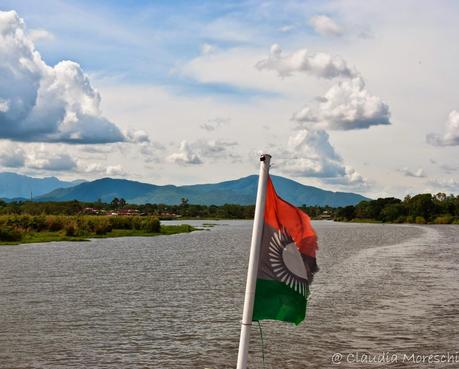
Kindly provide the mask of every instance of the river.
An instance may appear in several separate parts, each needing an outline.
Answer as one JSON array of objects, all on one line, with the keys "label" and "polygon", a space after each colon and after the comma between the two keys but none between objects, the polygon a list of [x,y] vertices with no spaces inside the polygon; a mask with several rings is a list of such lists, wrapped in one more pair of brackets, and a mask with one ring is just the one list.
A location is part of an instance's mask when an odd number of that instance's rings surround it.
[{"label": "river", "polygon": [[[251,230],[250,221],[218,221],[216,226],[188,234],[142,238],[97,239],[90,242],[62,242],[0,247],[0,368],[17,369],[48,368],[92,368],[219,369],[235,367]],[[309,368],[400,368],[459,368],[459,358],[456,363],[418,362],[425,355],[453,355],[459,351],[459,226],[420,226],[338,223],[322,221],[313,223],[319,237],[318,262],[320,269],[314,281],[306,321],[298,326],[280,322],[262,321],[264,347],[263,352],[258,325],[251,328],[250,368],[296,369]],[[380,362],[369,363],[372,358]]]}]

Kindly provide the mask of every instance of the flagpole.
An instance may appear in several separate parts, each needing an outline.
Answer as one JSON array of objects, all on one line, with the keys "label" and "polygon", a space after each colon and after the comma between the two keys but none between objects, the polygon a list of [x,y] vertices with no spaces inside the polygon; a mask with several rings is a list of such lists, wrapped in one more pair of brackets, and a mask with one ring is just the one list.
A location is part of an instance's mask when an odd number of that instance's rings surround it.
[{"label": "flagpole", "polygon": [[257,274],[258,270],[258,262],[260,251],[260,247],[263,229],[266,191],[271,156],[268,154],[263,154],[260,158],[260,166],[257,195],[254,218],[250,252],[247,276],[244,305],[241,326],[241,331],[237,364],[237,369],[247,369],[248,349],[253,310]]}]

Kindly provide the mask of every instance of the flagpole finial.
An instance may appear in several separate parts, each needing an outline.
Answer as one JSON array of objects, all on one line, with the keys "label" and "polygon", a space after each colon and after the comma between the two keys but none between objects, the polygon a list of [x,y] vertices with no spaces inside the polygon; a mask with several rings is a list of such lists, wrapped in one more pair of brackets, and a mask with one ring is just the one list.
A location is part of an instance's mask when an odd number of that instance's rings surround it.
[{"label": "flagpole finial", "polygon": [[271,159],[271,155],[269,154],[261,154],[260,157],[260,161],[262,161],[263,162],[267,160],[265,159]]}]

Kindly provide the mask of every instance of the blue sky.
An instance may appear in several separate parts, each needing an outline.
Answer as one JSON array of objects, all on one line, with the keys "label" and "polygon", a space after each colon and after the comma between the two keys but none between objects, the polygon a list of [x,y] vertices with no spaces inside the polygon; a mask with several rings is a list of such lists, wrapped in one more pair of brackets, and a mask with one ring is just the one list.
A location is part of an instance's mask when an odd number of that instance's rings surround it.
[{"label": "blue sky", "polygon": [[[55,1],[2,1],[2,10],[14,9],[26,19],[29,28],[45,28],[54,35],[60,35],[52,42],[44,42],[40,44],[40,52],[48,64],[53,65],[64,59],[77,61],[86,71],[96,71],[109,75],[115,75],[127,82],[182,85],[191,90],[191,82],[170,73],[174,65],[183,63],[199,55],[201,45],[207,43],[219,48],[244,47],[268,47],[273,41],[282,43],[292,37],[279,30],[285,25],[307,23],[307,14],[296,14],[292,11],[279,12],[279,2],[271,4],[267,2],[262,8],[259,1],[220,2],[208,1]],[[237,87],[216,85],[212,93],[237,93]],[[294,35],[299,38],[301,34],[314,34],[310,28],[304,27]],[[305,10],[309,7],[295,4]],[[199,86],[195,86],[198,92],[203,89]]]},{"label": "blue sky", "polygon": [[[269,150],[273,155],[273,171],[304,183],[330,189],[360,192],[371,196],[396,195],[426,191],[459,192],[459,101],[456,87],[459,82],[456,64],[459,52],[454,46],[459,35],[459,3],[452,1],[386,1],[212,1],[0,1],[0,11],[9,11],[0,20],[8,31],[0,41],[8,64],[0,67],[0,170],[40,176],[53,175],[68,179],[119,176],[155,183],[178,183],[214,182],[252,174],[256,170],[257,152]],[[33,73],[24,69],[21,61],[30,56],[31,49],[38,53],[39,59],[31,59]]]}]

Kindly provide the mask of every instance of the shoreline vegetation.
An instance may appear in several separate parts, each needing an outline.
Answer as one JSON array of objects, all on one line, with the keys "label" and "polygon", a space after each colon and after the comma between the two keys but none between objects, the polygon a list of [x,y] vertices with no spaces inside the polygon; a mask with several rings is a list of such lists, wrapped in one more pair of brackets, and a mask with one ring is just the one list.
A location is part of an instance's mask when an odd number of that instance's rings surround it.
[{"label": "shoreline vegetation", "polygon": [[148,237],[192,232],[198,229],[186,224],[176,225],[161,225],[159,219],[153,216],[106,216],[84,215],[14,215],[0,215],[0,245],[13,245],[29,243],[37,243],[57,241],[88,241],[94,238],[141,237]]},{"label": "shoreline vegetation", "polygon": [[435,195],[427,194],[421,194],[413,196],[407,196],[402,200],[393,197],[367,201],[363,201],[354,206],[348,206],[336,209],[334,216],[334,220],[339,221],[367,223],[386,223],[435,224],[459,224],[459,196],[449,195],[443,193],[439,193]]},{"label": "shoreline vegetation", "polygon": [[[103,238],[137,236],[152,236],[191,232],[198,229],[186,224],[176,225],[163,225],[160,220],[185,220],[253,219],[255,205],[246,205],[226,204],[221,206],[189,204],[187,199],[183,199],[179,205],[151,204],[128,204],[122,199],[114,198],[111,203],[96,202],[86,203],[77,201],[61,202],[43,202],[23,201],[6,203],[0,199],[0,245],[6,245],[37,242],[62,241],[82,241],[94,238]],[[336,208],[317,206],[300,206],[312,219],[332,220],[336,221],[366,223],[454,224],[459,224],[459,196],[439,193],[435,195],[425,194],[404,197],[403,201],[394,197],[363,201],[356,205]],[[207,222],[200,229],[211,228],[214,224]]]}]

